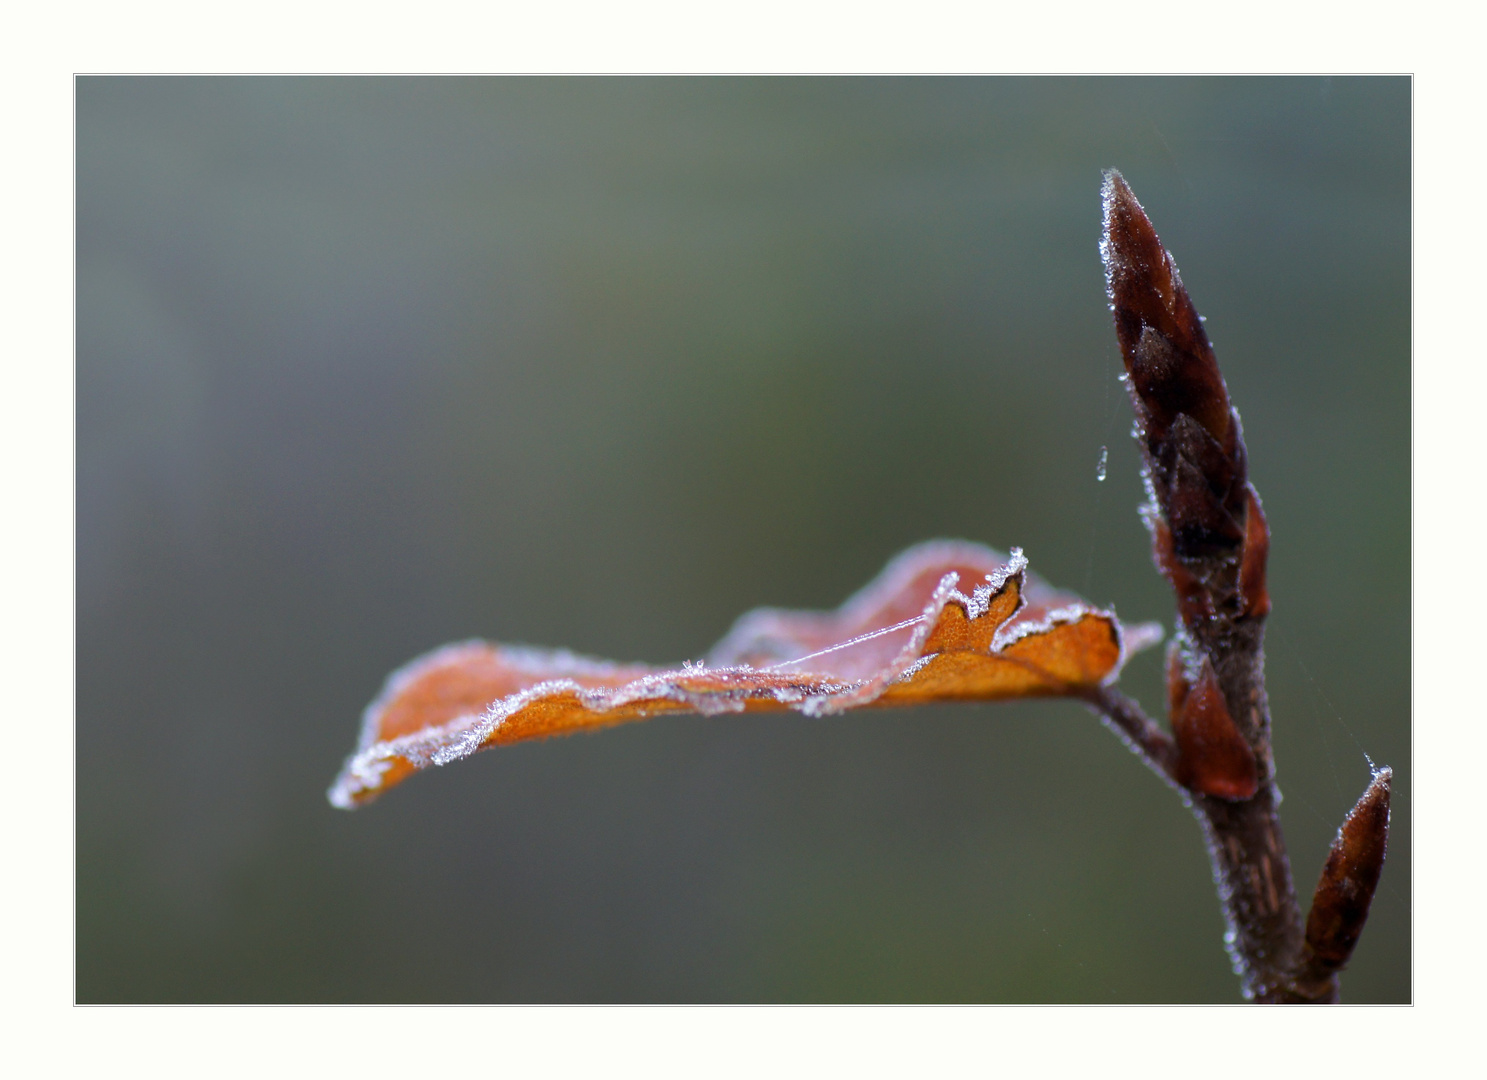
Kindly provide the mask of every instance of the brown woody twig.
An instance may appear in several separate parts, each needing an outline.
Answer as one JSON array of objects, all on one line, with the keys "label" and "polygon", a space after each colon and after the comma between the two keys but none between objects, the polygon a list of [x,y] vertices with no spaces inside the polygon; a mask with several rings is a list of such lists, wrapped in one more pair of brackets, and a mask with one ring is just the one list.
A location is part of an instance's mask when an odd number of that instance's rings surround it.
[{"label": "brown woody twig", "polygon": [[1386,849],[1391,771],[1381,769],[1340,830],[1317,888],[1304,930],[1279,819],[1263,662],[1263,624],[1271,606],[1265,581],[1269,535],[1259,497],[1249,482],[1243,434],[1202,324],[1168,252],[1123,178],[1113,170],[1105,175],[1102,258],[1143,460],[1148,499],[1141,513],[1152,535],[1154,560],[1175,591],[1180,625],[1168,653],[1169,737],[1132,701],[1108,687],[1085,698],[1152,768],[1183,791],[1204,831],[1228,931],[1225,938],[1246,998],[1262,1002],[1332,1002],[1338,998],[1338,974],[1356,946],[1381,871]]}]

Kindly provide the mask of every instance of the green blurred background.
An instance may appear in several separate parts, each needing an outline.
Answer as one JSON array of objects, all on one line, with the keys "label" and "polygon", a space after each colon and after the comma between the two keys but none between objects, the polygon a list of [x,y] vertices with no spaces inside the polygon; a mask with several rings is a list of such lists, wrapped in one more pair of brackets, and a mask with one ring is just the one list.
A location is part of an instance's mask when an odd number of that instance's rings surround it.
[{"label": "green blurred background", "polygon": [[[431,646],[473,636],[660,662],[699,657],[750,606],[833,607],[909,543],[941,535],[1025,548],[1035,571],[1135,620],[1172,618],[1136,514],[1140,482],[1098,255],[1100,169],[1120,167],[1172,249],[1224,365],[1273,532],[1268,663],[1285,823],[1300,891],[1308,895],[1336,827],[1369,778],[1365,753],[1397,770],[1389,866],[1343,991],[1351,1002],[1410,1001],[1410,82],[1401,79],[85,79],[77,87],[77,534],[76,987],[79,1001],[1238,1001],[1200,832],[1182,804],[1081,707],[1059,702],[802,717],[675,718],[490,753],[419,777],[362,812],[334,812],[323,796],[385,674]],[[1132,661],[1124,684],[1158,711],[1160,649]]]}]

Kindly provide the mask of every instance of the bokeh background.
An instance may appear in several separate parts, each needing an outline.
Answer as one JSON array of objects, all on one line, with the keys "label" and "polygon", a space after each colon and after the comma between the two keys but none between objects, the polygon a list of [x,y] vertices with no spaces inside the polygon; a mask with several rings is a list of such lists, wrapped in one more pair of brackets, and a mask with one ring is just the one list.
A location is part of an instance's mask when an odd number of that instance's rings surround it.
[{"label": "bokeh background", "polygon": [[[1397,769],[1389,864],[1343,992],[1351,1002],[1410,1001],[1410,83],[1405,79],[83,79],[77,82],[76,994],[80,1001],[1238,1001],[1199,829],[1177,800],[1080,706],[1057,702],[800,717],[674,718],[488,753],[421,776],[358,813],[333,811],[323,796],[385,674],[434,645],[476,636],[656,662],[698,657],[750,606],[834,607],[908,543],[941,535],[1025,548],[1035,571],[1135,620],[1173,618],[1136,514],[1140,483],[1097,252],[1100,169],[1121,167],[1178,261],[1224,365],[1273,532],[1268,662],[1285,825],[1303,895],[1374,760]],[[1158,711],[1160,649],[1132,661],[1124,684]]]}]

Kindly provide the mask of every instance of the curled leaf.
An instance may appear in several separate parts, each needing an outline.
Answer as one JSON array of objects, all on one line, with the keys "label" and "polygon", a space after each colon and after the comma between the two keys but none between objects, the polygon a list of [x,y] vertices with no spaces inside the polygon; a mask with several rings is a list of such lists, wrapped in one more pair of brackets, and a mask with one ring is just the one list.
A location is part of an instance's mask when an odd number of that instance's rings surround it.
[{"label": "curled leaf", "polygon": [[594,660],[567,652],[469,642],[442,647],[395,672],[364,715],[360,743],[328,793],[332,804],[346,809],[370,800],[419,769],[445,764],[496,745],[596,728],[668,713],[718,713],[793,710],[817,717],[860,707],[1076,694],[1114,679],[1129,652],[1155,640],[1151,627],[1134,627],[1125,636],[1113,613],[1098,610],[1030,575],[1019,549],[1006,557],[977,544],[934,540],[897,556],[876,579],[832,613],[760,609],[744,615],[702,663],[666,668]]}]

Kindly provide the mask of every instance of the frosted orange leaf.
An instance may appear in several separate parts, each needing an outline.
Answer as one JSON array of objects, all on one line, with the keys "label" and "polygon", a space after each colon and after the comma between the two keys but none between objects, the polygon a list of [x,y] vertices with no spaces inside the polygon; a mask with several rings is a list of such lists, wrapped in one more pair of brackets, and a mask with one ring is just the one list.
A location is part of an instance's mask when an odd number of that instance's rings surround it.
[{"label": "frosted orange leaf", "polygon": [[668,713],[719,713],[794,710],[816,717],[862,707],[1078,694],[1114,680],[1128,653],[1155,641],[1161,632],[1150,625],[1123,630],[1114,615],[1052,588],[1028,572],[1020,549],[1008,558],[978,544],[933,540],[897,555],[876,579],[832,613],[760,609],[744,615],[702,663],[668,668],[594,660],[567,652],[469,642],[449,645],[416,659],[392,675],[364,715],[360,742],[328,793],[332,804],[346,809],[369,801],[423,767],[450,763],[483,749],[529,739],[593,729]]}]

